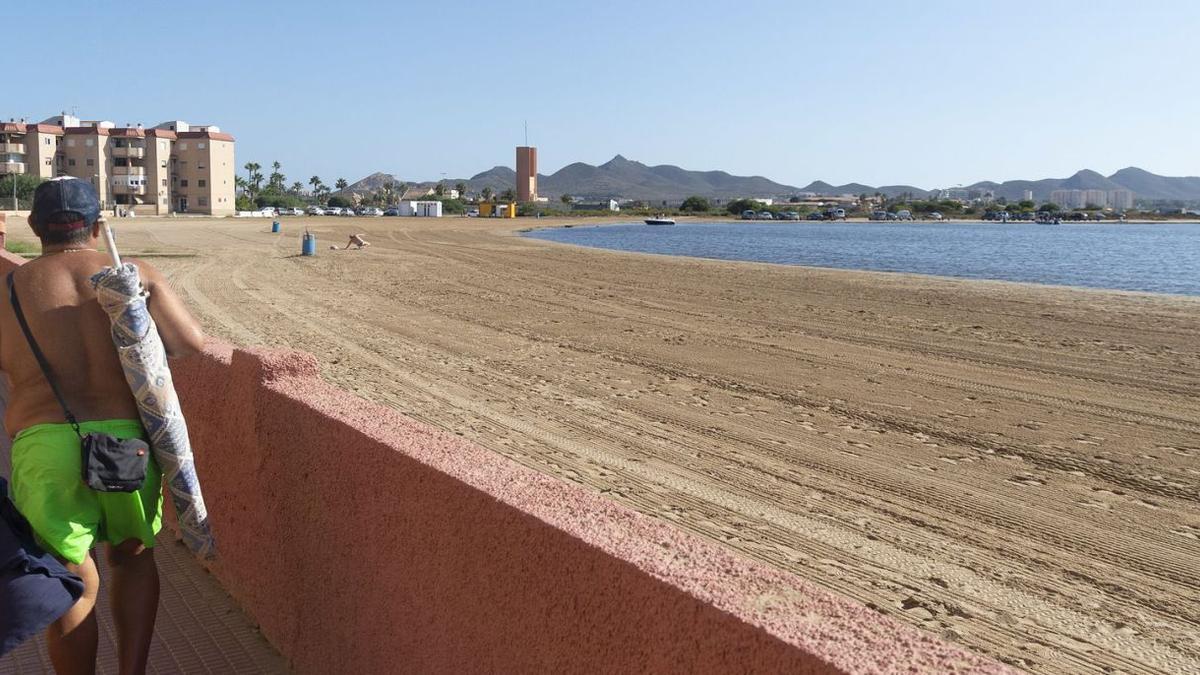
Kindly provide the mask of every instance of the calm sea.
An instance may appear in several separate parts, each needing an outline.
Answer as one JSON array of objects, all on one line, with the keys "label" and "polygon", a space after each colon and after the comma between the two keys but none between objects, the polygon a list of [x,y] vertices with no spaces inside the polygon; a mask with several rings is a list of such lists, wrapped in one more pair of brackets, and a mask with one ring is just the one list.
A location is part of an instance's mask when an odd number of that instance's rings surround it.
[{"label": "calm sea", "polygon": [[1019,223],[901,223],[713,222],[654,227],[638,224],[591,226],[533,231],[526,236],[564,243],[618,250],[732,260],[912,273],[1200,296],[1200,225],[1177,223],[1143,224],[1079,224],[1043,225]]}]

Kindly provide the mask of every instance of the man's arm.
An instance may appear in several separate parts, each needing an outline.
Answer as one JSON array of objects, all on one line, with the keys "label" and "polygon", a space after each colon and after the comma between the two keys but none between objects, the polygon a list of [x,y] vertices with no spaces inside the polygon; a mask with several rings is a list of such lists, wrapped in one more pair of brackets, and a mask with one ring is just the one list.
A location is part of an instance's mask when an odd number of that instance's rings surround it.
[{"label": "man's arm", "polygon": [[139,260],[129,260],[139,267],[142,281],[149,294],[147,306],[156,324],[166,352],[169,357],[185,357],[203,350],[204,338],[202,328],[186,307],[182,300],[169,285],[161,272],[147,262]]}]

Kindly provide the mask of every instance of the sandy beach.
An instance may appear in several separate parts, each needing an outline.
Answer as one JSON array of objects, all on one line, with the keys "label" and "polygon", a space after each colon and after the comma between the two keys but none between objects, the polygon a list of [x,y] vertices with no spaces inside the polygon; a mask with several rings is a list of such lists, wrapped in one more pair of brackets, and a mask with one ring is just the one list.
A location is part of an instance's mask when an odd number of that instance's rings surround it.
[{"label": "sandy beach", "polygon": [[[1200,346],[1200,299],[651,256],[590,250],[521,238],[510,230],[553,222],[524,220],[284,218],[284,235],[271,235],[268,220],[140,219],[116,221],[122,246],[163,268],[212,334],[243,345],[299,348],[317,354],[327,380],[536,468],[827,587],[950,641],[1037,673],[1200,673]],[[317,258],[299,258],[299,233],[306,225],[319,235]],[[329,250],[361,231],[373,245],[365,251]],[[26,229],[9,223],[10,239],[31,241]]]}]

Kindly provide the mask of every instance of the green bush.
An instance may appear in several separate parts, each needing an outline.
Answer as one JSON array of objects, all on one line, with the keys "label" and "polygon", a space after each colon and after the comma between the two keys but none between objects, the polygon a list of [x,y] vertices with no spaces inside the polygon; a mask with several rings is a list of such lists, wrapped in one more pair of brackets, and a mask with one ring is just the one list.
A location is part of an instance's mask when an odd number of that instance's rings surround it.
[{"label": "green bush", "polygon": [[352,200],[338,195],[334,195],[329,198],[328,202],[328,206],[333,207],[346,208],[350,208],[354,206]]},{"label": "green bush", "polygon": [[679,209],[682,212],[693,212],[691,213],[707,212],[711,210],[711,204],[708,199],[700,196],[692,196],[683,201]]}]

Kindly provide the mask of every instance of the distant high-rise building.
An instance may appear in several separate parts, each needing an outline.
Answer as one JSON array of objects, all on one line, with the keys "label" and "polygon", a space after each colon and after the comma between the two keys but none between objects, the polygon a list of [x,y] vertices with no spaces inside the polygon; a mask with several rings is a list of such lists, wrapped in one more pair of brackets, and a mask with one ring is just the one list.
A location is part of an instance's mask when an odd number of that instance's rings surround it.
[{"label": "distant high-rise building", "polygon": [[1032,190],[1023,190],[1022,196],[1022,200],[1031,202],[1034,198]]},{"label": "distant high-rise building", "polygon": [[523,202],[531,202],[537,200],[537,147],[519,146],[516,150],[516,189],[518,201]]},{"label": "distant high-rise building", "polygon": [[1131,190],[1124,189],[1112,190],[1108,192],[1108,206],[1115,209],[1122,210],[1132,209],[1134,204],[1134,196]]}]

